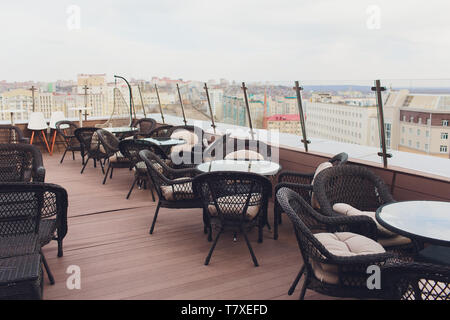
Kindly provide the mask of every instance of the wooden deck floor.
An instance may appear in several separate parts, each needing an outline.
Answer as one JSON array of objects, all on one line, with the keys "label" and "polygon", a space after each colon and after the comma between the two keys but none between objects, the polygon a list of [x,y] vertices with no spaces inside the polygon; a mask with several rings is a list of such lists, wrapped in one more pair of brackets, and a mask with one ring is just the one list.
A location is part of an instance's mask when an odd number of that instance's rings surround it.
[{"label": "wooden deck floor", "polygon": [[[211,245],[203,233],[201,209],[181,210],[161,209],[153,236],[148,234],[155,207],[148,190],[134,190],[129,201],[124,199],[134,177],[128,169],[116,169],[112,180],[108,180],[106,185],[102,185],[101,169],[88,165],[83,175],[79,174],[81,167],[79,157],[74,161],[68,156],[62,165],[58,164],[61,154],[44,154],[44,163],[47,172],[46,181],[58,184],[66,188],[69,195],[69,230],[64,242],[64,257],[56,258],[56,247],[54,241],[43,249],[57,282],[52,287],[45,278],[44,299],[298,299],[298,291],[290,298],[286,293],[300,266],[300,256],[291,225],[285,218],[281,227],[279,240],[273,240],[271,231],[264,229],[264,243],[258,245],[256,228],[249,236],[260,264],[256,269],[253,265],[249,252],[242,238],[233,244],[232,234],[226,233],[218,243],[209,266],[202,265]],[[81,289],[68,290],[66,286],[67,269],[71,264],[81,267]],[[308,290],[306,298],[313,299],[326,298]]]}]

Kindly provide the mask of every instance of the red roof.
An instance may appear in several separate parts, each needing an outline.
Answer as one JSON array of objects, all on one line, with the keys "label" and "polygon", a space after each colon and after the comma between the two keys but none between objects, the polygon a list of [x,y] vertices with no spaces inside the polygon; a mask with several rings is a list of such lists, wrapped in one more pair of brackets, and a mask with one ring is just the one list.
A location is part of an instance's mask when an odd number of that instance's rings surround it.
[{"label": "red roof", "polygon": [[300,118],[298,114],[276,114],[278,115],[273,115],[267,118],[268,121],[299,121]]}]

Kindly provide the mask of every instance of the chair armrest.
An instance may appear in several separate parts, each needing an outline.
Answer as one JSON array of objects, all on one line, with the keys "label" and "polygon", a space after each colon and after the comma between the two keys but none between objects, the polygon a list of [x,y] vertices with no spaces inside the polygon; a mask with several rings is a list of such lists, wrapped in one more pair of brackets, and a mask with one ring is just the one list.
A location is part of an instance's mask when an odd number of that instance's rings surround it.
[{"label": "chair armrest", "polygon": [[311,184],[314,175],[313,173],[309,174],[305,174],[291,171],[284,171],[278,175],[278,181],[279,183],[284,182],[292,183],[305,184],[303,185]]},{"label": "chair armrest", "polygon": [[33,173],[33,182],[43,182],[45,181],[45,177],[46,171],[44,167],[42,166],[36,167]]},{"label": "chair armrest", "polygon": [[327,230],[330,232],[350,232],[362,235],[372,239],[376,241],[378,233],[376,223],[370,217],[366,216],[334,216],[330,217],[319,214],[317,214],[319,221],[327,226]]},{"label": "chair armrest", "polygon": [[300,195],[306,202],[311,203],[311,193],[313,189],[313,186],[309,184],[300,184],[296,183],[280,182],[282,183],[278,183],[275,187],[274,192],[276,194],[278,190],[284,187],[286,187],[294,191]]}]

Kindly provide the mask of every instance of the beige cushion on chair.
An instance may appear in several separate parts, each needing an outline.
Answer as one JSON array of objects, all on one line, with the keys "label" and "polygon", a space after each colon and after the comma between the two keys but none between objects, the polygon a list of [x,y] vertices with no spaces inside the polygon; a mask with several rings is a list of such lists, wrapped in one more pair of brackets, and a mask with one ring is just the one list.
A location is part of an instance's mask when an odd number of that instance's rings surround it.
[{"label": "beige cushion on chair", "polygon": [[[317,167],[313,178],[311,184],[312,186],[314,183],[314,181],[317,175],[322,171],[333,166],[332,163],[328,162],[323,162]],[[311,197],[311,204],[314,209],[320,209],[320,206],[318,202],[315,197],[314,192],[312,192]]]},{"label": "beige cushion on chair", "polygon": [[251,150],[237,150],[226,155],[225,158],[227,160],[264,160],[264,157],[259,153],[255,151]]},{"label": "beige cushion on chair", "polygon": [[[340,257],[349,257],[363,255],[378,254],[387,252],[379,243],[367,237],[349,232],[338,232],[336,233],[321,233],[313,234],[316,238],[332,255]],[[315,276],[321,281],[332,284],[338,284],[339,282],[338,266],[319,262],[311,260],[312,265]]]},{"label": "beige cushion on chair", "polygon": [[[183,193],[188,195],[183,198],[189,199],[193,198],[194,194],[192,186],[192,182],[186,182],[188,183],[177,184],[171,185],[161,186],[161,192],[163,196],[166,200],[173,201],[175,200],[175,193]],[[187,179],[187,177],[183,178],[178,178],[173,181]]]},{"label": "beige cushion on chair", "polygon": [[379,236],[378,242],[384,247],[388,247],[404,245],[411,243],[410,239],[397,234],[387,229],[378,223],[375,212],[367,211],[362,211],[357,209],[350,205],[343,203],[337,203],[333,205],[333,210],[341,214],[349,216],[355,216],[362,215],[370,217],[376,224]]}]

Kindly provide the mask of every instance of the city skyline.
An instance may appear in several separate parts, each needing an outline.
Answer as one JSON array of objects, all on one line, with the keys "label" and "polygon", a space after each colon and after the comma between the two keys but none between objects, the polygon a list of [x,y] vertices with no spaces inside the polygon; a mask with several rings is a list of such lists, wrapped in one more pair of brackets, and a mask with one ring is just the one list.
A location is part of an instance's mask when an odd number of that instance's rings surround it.
[{"label": "city skyline", "polygon": [[[278,81],[293,79],[364,79],[387,78],[392,79],[447,78],[450,73],[446,55],[450,48],[450,23],[445,15],[450,5],[436,1],[410,1],[407,6],[400,2],[376,1],[345,1],[337,3],[330,1],[301,2],[285,0],[274,3],[267,1],[187,1],[143,2],[79,1],[75,3],[63,0],[56,3],[51,1],[5,3],[0,14],[0,25],[4,31],[0,36],[3,48],[0,57],[4,63],[0,78],[12,81],[68,79],[80,72],[93,73],[122,74],[127,77],[148,79],[152,75],[166,75],[170,77],[196,80],[213,78]],[[79,8],[79,29],[70,29],[68,24],[73,23],[73,4]]]}]

